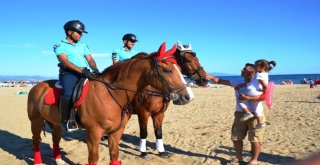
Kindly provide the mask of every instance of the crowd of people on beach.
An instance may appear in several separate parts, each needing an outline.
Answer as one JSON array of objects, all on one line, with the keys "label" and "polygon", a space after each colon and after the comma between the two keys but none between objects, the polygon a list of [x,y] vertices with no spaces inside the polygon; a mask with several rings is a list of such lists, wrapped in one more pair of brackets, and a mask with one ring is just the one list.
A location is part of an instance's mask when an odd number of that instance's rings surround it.
[{"label": "crowd of people on beach", "polygon": [[0,88],[18,87],[31,87],[39,83],[41,81],[0,81]]}]

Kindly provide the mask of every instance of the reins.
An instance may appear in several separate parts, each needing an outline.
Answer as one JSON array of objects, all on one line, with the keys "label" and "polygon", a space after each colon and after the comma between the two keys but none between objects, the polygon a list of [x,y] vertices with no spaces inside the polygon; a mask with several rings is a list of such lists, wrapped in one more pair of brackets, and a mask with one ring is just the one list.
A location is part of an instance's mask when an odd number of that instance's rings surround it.
[{"label": "reins", "polygon": [[[114,131],[117,131],[121,127],[124,117],[125,113],[128,109],[128,108],[131,104],[130,105],[129,97],[127,92],[130,91],[128,92],[138,93],[138,91],[129,89],[124,87],[119,86],[108,82],[106,81],[105,80],[103,76],[100,77],[103,79],[99,79],[95,78],[90,80],[95,81],[96,81],[104,84],[106,87],[110,95],[117,105],[120,107],[121,111],[121,119],[119,127]],[[154,95],[160,96],[164,97],[167,101],[169,101],[173,99],[173,94],[170,92],[179,92],[187,87],[185,86],[179,87],[175,89],[172,89],[164,78],[162,74],[158,65],[158,59],[154,56],[152,56],[152,66],[154,70],[155,76],[156,77],[158,77],[163,84],[164,86],[165,94],[161,92],[154,91],[145,89],[142,90],[150,92]],[[122,90],[126,92],[127,100],[127,104],[124,106],[120,104],[118,100],[112,92],[111,90]],[[175,58],[174,56],[170,56],[159,60],[164,60],[168,58]]]}]

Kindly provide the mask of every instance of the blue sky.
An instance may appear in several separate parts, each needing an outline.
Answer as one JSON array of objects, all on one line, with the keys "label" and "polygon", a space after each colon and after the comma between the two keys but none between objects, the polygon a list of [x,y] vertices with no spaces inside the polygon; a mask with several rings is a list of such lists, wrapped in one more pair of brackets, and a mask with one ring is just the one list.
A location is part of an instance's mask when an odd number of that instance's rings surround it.
[{"label": "blue sky", "polygon": [[123,45],[121,39],[124,33],[134,33],[140,38],[135,48],[138,51],[151,52],[156,51],[161,43],[166,40],[169,47],[179,40],[184,43],[191,43],[201,62],[207,72],[220,72],[234,74],[239,74],[240,70],[245,63],[254,61],[261,58],[277,61],[278,66],[270,74],[320,73],[319,57],[320,53],[320,0],[314,0],[199,0],[195,1],[177,0],[165,0],[157,1],[143,0],[131,1],[127,0],[109,1],[96,0],[84,1],[68,1],[58,0],[52,1],[20,0],[0,1],[0,42],[2,71],[0,75],[29,75],[58,76],[57,59],[53,53],[52,46],[65,37],[63,26],[65,22],[74,19],[78,19],[85,23],[89,34],[83,36],[82,40],[89,45],[100,70],[110,66],[111,62],[110,53]]}]

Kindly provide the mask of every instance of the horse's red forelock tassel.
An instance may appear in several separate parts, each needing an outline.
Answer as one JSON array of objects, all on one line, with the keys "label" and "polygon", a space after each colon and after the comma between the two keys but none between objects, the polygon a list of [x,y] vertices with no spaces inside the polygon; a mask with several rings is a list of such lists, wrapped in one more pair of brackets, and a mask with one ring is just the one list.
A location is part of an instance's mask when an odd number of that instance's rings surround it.
[{"label": "horse's red forelock tassel", "polygon": [[54,145],[53,143],[53,155],[54,159],[61,159],[61,155],[59,145]]},{"label": "horse's red forelock tassel", "polygon": [[111,160],[109,165],[121,165],[121,161],[119,160]]},{"label": "horse's red forelock tassel", "polygon": [[41,153],[39,149],[37,149],[33,148],[34,154],[34,164],[42,164],[42,162]]}]

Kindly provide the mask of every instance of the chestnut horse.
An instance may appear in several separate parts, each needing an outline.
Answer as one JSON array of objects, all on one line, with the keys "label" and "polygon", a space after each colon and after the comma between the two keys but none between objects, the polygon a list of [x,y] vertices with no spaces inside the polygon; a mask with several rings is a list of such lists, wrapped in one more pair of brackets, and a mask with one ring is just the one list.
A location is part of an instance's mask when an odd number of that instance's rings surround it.
[{"label": "chestnut horse", "polygon": [[[146,145],[146,139],[148,134],[147,129],[148,121],[149,117],[152,117],[155,137],[156,137],[156,147],[158,151],[160,157],[166,158],[170,155],[167,151],[166,153],[165,150],[162,138],[162,125],[164,117],[164,113],[166,110],[170,102],[170,99],[168,99],[159,91],[155,89],[150,84],[136,97],[133,103],[133,113],[137,114],[139,123],[140,131],[140,142],[139,149],[142,158],[147,158]],[[178,62],[178,64],[181,68],[182,73],[190,79],[195,81],[198,85],[202,86],[207,83],[206,74],[205,70],[201,66],[195,52],[192,52],[190,43],[189,46],[189,50],[184,51],[180,49],[182,45],[178,42],[178,48],[174,55]],[[175,104],[181,104],[178,102],[184,98],[172,102]]]},{"label": "chestnut horse", "polygon": [[[118,159],[119,155],[119,142],[131,113],[127,107],[132,101],[147,85],[151,85],[166,95],[167,98],[174,99],[180,103],[187,104],[192,100],[192,91],[187,87],[182,75],[177,65],[173,55],[176,49],[175,45],[169,52],[165,52],[165,43],[162,44],[157,53],[151,56],[145,53],[140,53],[131,59],[114,65],[106,69],[93,80],[90,80],[87,95],[84,101],[76,111],[81,120],[80,126],[86,130],[86,134],[88,150],[88,162],[92,165],[97,163],[99,159],[98,151],[100,139],[106,132],[110,135],[108,139],[110,158],[110,164],[115,165],[122,164]],[[59,146],[62,131],[58,107],[56,105],[50,106],[44,104],[44,97],[49,89],[53,87],[57,80],[50,80],[39,83],[31,89],[28,96],[28,116],[31,122],[34,157],[34,164],[42,164],[40,149],[41,134],[45,121],[53,125],[53,155],[57,162],[61,160],[61,156]]]}]

